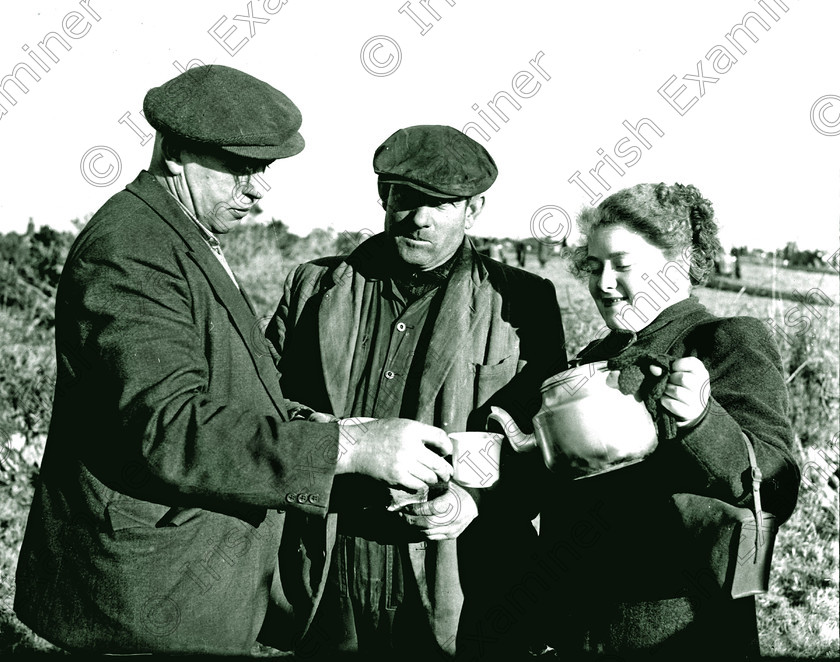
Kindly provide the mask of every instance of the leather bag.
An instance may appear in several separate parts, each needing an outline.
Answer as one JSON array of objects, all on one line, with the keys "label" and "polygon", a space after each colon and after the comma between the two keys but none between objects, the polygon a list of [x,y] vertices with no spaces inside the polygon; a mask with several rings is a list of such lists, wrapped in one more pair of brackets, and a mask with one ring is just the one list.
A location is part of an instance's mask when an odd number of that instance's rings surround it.
[{"label": "leather bag", "polygon": [[[672,497],[689,537],[691,549],[695,550],[700,571],[706,580],[735,599],[768,592],[770,567],[778,525],[775,516],[762,510],[760,492],[762,475],[757,463],[753,447],[748,437],[742,434],[748,452],[752,486],[753,508],[740,508],[717,499],[693,494],[679,493]],[[696,575],[692,583],[698,585]]]}]

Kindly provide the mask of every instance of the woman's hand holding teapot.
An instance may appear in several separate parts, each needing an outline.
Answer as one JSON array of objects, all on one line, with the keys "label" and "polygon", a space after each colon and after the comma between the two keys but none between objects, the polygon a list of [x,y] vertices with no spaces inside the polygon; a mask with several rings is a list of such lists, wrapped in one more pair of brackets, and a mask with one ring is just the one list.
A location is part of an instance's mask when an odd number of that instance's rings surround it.
[{"label": "woman's hand holding teapot", "polygon": [[[669,410],[677,419],[677,426],[681,428],[692,427],[699,423],[708,408],[710,399],[710,376],[702,361],[694,357],[684,357],[673,361],[665,390],[660,400],[662,406]],[[657,376],[662,375],[662,369],[654,365],[649,367],[652,375]]]}]

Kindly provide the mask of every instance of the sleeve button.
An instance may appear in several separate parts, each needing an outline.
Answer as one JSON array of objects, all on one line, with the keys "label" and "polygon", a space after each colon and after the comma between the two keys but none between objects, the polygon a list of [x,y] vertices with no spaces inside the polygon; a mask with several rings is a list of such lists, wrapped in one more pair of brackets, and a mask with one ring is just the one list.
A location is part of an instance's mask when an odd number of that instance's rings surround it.
[{"label": "sleeve button", "polygon": [[303,494],[299,494],[298,496],[297,494],[297,502],[301,504],[303,504],[307,502],[307,495]]},{"label": "sleeve button", "polygon": [[285,499],[286,497],[286,501],[290,503],[294,503],[296,500],[296,495],[292,493],[287,493]]}]

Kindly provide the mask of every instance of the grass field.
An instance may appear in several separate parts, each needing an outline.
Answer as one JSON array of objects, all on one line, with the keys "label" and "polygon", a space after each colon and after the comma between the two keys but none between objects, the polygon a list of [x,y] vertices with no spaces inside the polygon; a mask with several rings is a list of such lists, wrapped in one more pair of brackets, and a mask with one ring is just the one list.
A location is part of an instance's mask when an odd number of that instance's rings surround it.
[{"label": "grass field", "polygon": [[[698,298],[718,315],[746,314],[775,322],[777,339],[788,376],[798,457],[806,470],[797,511],[780,532],[775,553],[770,592],[759,599],[759,617],[762,652],[768,656],[831,658],[840,656],[840,633],[838,629],[838,465],[838,430],[838,367],[840,282],[836,274],[798,272],[755,265],[744,265],[743,281],[747,289],[737,292],[698,288]],[[0,656],[13,652],[55,651],[16,620],[11,610],[16,561],[49,418],[54,363],[52,334],[19,312],[0,308]],[[263,318],[274,312],[286,273],[301,261],[333,252],[337,239],[321,231],[291,246],[272,232],[255,230],[225,239],[225,253]],[[569,355],[573,355],[601,330],[603,325],[584,285],[569,276],[562,258],[555,256],[542,268],[532,255],[527,268],[554,281],[563,314]],[[836,305],[826,306],[749,295],[750,286],[771,286],[787,293],[818,288]]]}]

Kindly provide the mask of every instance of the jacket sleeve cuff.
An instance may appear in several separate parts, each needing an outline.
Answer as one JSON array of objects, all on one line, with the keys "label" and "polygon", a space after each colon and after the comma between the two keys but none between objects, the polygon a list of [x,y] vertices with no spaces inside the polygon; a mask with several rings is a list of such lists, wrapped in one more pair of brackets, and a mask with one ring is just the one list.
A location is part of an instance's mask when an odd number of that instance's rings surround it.
[{"label": "jacket sleeve cuff", "polygon": [[281,497],[284,503],[281,509],[297,509],[316,516],[325,517],[328,509],[335,472],[340,450],[338,423],[314,423],[302,421],[294,421],[281,424],[288,427],[292,437],[297,437],[299,451],[286,470],[286,475],[281,488],[282,492]]}]

